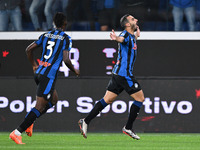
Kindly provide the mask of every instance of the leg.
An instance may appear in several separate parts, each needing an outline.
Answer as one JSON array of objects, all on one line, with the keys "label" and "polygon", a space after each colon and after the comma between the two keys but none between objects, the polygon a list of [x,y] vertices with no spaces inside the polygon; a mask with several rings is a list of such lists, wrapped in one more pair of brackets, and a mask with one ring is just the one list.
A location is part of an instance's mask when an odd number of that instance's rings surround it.
[{"label": "leg", "polygon": [[122,130],[123,132],[124,133],[130,136],[131,138],[139,140],[140,138],[139,136],[132,131],[132,127],[133,123],[137,117],[139,113],[139,111],[141,107],[144,100],[144,95],[142,90],[139,91],[135,93],[130,95],[131,97],[135,99],[135,100],[132,105],[130,111],[130,112],[126,126],[124,126]]},{"label": "leg", "polygon": [[9,16],[7,11],[5,10],[0,10],[0,21],[1,19],[0,24],[0,31],[7,31],[8,30]]},{"label": "leg", "polygon": [[41,115],[45,114],[49,108],[53,107],[55,104],[56,106],[56,104],[58,100],[58,95],[56,90],[54,90],[52,100],[49,102],[48,103],[45,108],[41,113]]},{"label": "leg", "polygon": [[29,127],[30,127],[31,123],[32,125],[33,123],[36,119],[37,118],[39,118],[41,113],[44,109],[48,102],[49,101],[47,101],[42,97],[38,97],[37,95],[36,99],[37,99],[36,105],[26,116],[24,120],[19,127],[12,132],[9,137],[18,144],[25,144],[21,142],[23,141],[22,140],[21,133],[23,132]]},{"label": "leg", "polygon": [[94,107],[85,119],[85,121],[88,125],[89,124],[91,120],[95,118],[108,104],[111,104],[116,98],[117,96],[118,95],[110,91],[106,91],[106,93],[103,99],[102,99],[98,102],[96,103]]},{"label": "leg", "polygon": [[124,88],[129,95],[133,98],[135,99],[135,100],[131,106],[129,115],[128,120],[126,126],[124,126],[122,130],[123,132],[124,133],[130,136],[131,138],[139,140],[141,138],[135,134],[132,130],[132,126],[138,114],[144,100],[144,95],[140,85],[134,77],[130,77],[126,76],[124,81],[123,84]]},{"label": "leg", "polygon": [[189,7],[184,9],[184,13],[185,13],[188,25],[190,31],[195,31],[195,8],[193,7]]},{"label": "leg", "polygon": [[130,112],[127,123],[125,127],[127,129],[131,130],[133,125],[133,123],[137,117],[139,113],[140,107],[141,109],[142,104],[144,101],[144,95],[142,90],[139,91],[131,95],[130,96],[135,99],[135,100],[131,106],[130,111]]},{"label": "leg", "polygon": [[45,1],[43,0],[36,0],[32,1],[32,3],[29,9],[29,11],[33,25],[35,29],[36,30],[40,30],[40,25],[39,20],[37,14],[37,12],[39,8]]},{"label": "leg", "polygon": [[68,1],[70,0],[62,0],[62,9],[64,14],[67,15],[67,11]]},{"label": "leg", "polygon": [[22,31],[22,17],[21,12],[19,6],[15,8],[16,9],[11,10],[10,14],[11,12],[11,22],[14,27],[14,30],[18,31]]},{"label": "leg", "polygon": [[38,119],[41,115],[41,112],[44,111],[45,108],[48,102],[48,101],[43,98],[44,97],[38,97],[37,95],[36,100],[37,98],[36,106],[26,115],[25,119],[22,123],[17,129],[20,133],[21,133],[27,129],[36,119],[37,117]]},{"label": "leg", "polygon": [[53,19],[52,6],[54,2],[54,0],[46,0],[45,9],[44,8],[44,13],[46,17],[47,27],[48,25],[48,30],[51,30],[53,27]]},{"label": "leg", "polygon": [[[48,109],[52,107],[56,104],[58,100],[58,96],[56,90],[54,90],[53,95],[53,97],[51,101],[49,102],[48,103],[45,108],[41,113],[40,116],[41,116],[46,113]],[[26,134],[30,137],[32,136],[33,128],[33,124],[31,125],[25,130]]]},{"label": "leg", "polygon": [[135,93],[130,95],[131,97],[135,99],[135,100],[140,102],[144,102],[144,94],[142,90],[139,91]]},{"label": "leg", "polygon": [[58,99],[58,95],[56,90],[55,89],[53,93],[53,97],[51,101],[51,102],[53,106],[57,104]]},{"label": "leg", "polygon": [[91,120],[95,118],[106,106],[114,101],[117,96],[118,95],[110,91],[106,91],[106,93],[104,97],[105,98],[103,98],[98,102],[95,104],[94,108],[93,108],[85,119],[80,119],[78,123],[80,128],[81,133],[85,139],[86,137],[87,139],[87,129],[89,124]]},{"label": "leg", "polygon": [[87,138],[86,133],[87,135],[87,129],[88,125],[92,119],[93,119],[109,104],[110,104],[116,99],[117,95],[118,95],[123,91],[123,87],[122,87],[118,84],[119,80],[119,77],[115,75],[114,74],[108,84],[107,90],[105,96],[99,101],[95,104],[94,108],[93,108],[85,119],[80,119],[78,123],[79,123],[79,128],[80,126],[81,133],[83,136],[83,137]]},{"label": "leg", "polygon": [[179,8],[174,6],[172,11],[174,20],[174,30],[177,31],[181,31],[182,27],[183,17],[183,13],[182,8]]}]

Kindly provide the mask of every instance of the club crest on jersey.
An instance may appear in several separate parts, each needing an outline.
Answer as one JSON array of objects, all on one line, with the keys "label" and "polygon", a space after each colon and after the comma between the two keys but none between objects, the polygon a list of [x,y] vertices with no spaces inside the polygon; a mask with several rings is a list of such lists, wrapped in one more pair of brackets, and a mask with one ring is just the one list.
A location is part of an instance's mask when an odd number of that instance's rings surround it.
[{"label": "club crest on jersey", "polygon": [[137,50],[137,46],[134,42],[134,47],[131,49]]},{"label": "club crest on jersey", "polygon": [[51,94],[48,94],[47,97],[48,100],[51,96]]},{"label": "club crest on jersey", "polygon": [[135,88],[138,88],[138,84],[136,82],[134,85]]}]

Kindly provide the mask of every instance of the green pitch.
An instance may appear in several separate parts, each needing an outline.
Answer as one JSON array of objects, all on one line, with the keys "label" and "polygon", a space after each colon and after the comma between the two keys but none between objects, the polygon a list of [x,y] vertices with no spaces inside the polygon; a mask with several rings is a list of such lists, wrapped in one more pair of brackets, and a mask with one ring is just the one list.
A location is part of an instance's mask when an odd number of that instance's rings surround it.
[{"label": "green pitch", "polygon": [[45,149],[52,150],[62,149],[77,150],[75,149],[83,150],[81,149],[88,150],[145,150],[200,150],[200,134],[161,134],[157,133],[157,134],[138,133],[142,140],[133,140],[128,136],[122,133],[88,133],[88,138],[84,139],[80,134],[76,133],[33,133],[33,137],[29,137],[24,134],[22,135],[25,145],[18,145],[8,138],[10,133],[0,132],[0,150],[41,150]]}]

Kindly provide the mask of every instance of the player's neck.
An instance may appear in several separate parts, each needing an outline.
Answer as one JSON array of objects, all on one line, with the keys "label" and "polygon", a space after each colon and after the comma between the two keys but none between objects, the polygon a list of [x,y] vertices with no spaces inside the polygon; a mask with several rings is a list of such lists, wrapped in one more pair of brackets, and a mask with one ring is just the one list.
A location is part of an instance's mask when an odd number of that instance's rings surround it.
[{"label": "player's neck", "polygon": [[65,31],[61,28],[55,28],[58,30]]},{"label": "player's neck", "polygon": [[126,28],[126,31],[133,35],[134,35],[134,30],[130,28]]}]

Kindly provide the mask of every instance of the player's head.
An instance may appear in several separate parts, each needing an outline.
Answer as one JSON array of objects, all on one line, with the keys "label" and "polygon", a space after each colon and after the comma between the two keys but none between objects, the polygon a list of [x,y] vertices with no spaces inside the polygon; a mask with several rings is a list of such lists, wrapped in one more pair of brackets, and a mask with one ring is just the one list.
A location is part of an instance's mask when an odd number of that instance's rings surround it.
[{"label": "player's head", "polygon": [[127,14],[125,15],[122,17],[121,16],[120,22],[121,26],[125,29],[128,27],[132,28],[134,31],[136,28],[138,20],[131,15],[129,14]]},{"label": "player's head", "polygon": [[120,23],[121,27],[125,28],[127,23],[128,23],[128,21],[127,17],[131,15],[129,14],[124,15],[122,18],[121,16]]},{"label": "player's head", "polygon": [[53,20],[53,22],[56,28],[60,28],[64,30],[66,28],[67,22],[66,16],[61,12],[57,12],[54,17]]}]

